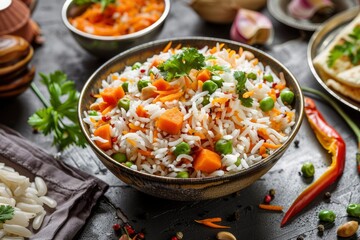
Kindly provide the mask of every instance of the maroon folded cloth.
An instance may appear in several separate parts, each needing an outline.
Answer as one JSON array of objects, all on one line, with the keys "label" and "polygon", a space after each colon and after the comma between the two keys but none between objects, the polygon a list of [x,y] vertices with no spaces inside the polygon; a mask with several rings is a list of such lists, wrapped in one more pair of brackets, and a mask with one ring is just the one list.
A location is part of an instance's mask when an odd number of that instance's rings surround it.
[{"label": "maroon folded cloth", "polygon": [[47,196],[56,200],[58,204],[55,209],[47,209],[47,214],[40,229],[32,232],[36,233],[29,239],[39,239],[43,240],[52,239],[73,239],[78,231],[80,230],[89,216],[99,197],[103,195],[108,187],[106,183],[91,175],[69,166],[45,152],[25,139],[18,133],[0,124],[0,161],[11,167],[15,168],[19,173],[30,178],[30,181],[34,181],[35,176],[39,176],[44,179],[47,184],[48,190]]}]

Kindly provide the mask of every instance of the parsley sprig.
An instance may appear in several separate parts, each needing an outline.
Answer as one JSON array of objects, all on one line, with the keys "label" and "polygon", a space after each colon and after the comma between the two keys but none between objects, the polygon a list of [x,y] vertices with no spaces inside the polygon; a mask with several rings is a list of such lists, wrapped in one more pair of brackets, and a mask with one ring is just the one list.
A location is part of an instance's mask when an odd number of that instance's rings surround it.
[{"label": "parsley sprig", "polygon": [[53,133],[53,145],[59,146],[60,151],[72,145],[76,145],[82,147],[86,147],[86,142],[84,136],[81,131],[78,123],[77,110],[77,105],[79,98],[79,93],[76,91],[74,82],[67,79],[67,75],[60,71],[56,71],[47,75],[40,73],[42,79],[41,82],[46,86],[50,96],[49,104],[42,95],[36,85],[32,83],[32,88],[37,95],[46,107],[38,110],[27,120],[30,126],[46,135]]},{"label": "parsley sprig", "polygon": [[329,57],[328,55],[327,63],[328,67],[333,67],[336,61],[344,56],[348,57],[353,65],[356,65],[360,63],[360,26],[356,26],[353,30],[352,33],[349,34],[350,40],[346,40],[341,44],[336,45],[330,52]]},{"label": "parsley sprig", "polygon": [[247,78],[245,72],[241,71],[235,71],[233,75],[235,79],[236,81],[237,79],[236,90],[237,94],[238,92],[239,98],[243,106],[247,107],[251,107],[253,102],[253,100],[251,97],[245,98],[244,99],[243,95],[247,90],[245,86],[245,85]]},{"label": "parsley sprig", "polygon": [[4,223],[5,221],[10,220],[13,218],[14,214],[14,208],[12,206],[8,205],[0,205],[0,223]]},{"label": "parsley sprig", "polygon": [[188,75],[191,70],[194,69],[198,70],[202,69],[205,65],[205,59],[204,55],[200,53],[197,49],[193,48],[185,48],[182,53],[176,54],[172,56],[166,61],[159,65],[159,69],[166,74],[165,79],[170,82],[172,79],[177,78],[184,76],[188,76],[191,79]]},{"label": "parsley sprig", "polygon": [[110,4],[115,3],[115,0],[73,0],[73,1],[75,4],[80,5],[92,3],[100,3],[101,5],[101,9],[103,12],[105,8]]}]

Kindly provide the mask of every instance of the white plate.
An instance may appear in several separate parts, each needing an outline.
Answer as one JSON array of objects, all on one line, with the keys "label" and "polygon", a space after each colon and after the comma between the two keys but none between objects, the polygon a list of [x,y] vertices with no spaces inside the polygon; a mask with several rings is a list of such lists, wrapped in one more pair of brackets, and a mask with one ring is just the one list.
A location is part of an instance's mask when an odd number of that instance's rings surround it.
[{"label": "white plate", "polygon": [[341,29],[354,19],[357,14],[359,14],[360,9],[359,7],[355,7],[339,14],[335,16],[321,26],[313,35],[310,40],[307,53],[308,63],[312,72],[316,79],[325,90],[334,97],[346,105],[360,112],[360,103],[353,100],[329,88],[325,83],[327,79],[324,79],[319,72],[313,65],[313,59],[322,51],[326,48],[326,47],[335,37],[341,30]]}]

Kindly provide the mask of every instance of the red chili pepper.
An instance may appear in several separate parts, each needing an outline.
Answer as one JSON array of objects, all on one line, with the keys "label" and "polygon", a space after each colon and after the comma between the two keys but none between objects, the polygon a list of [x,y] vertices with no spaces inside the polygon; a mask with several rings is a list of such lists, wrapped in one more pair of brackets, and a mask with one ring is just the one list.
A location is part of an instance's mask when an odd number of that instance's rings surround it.
[{"label": "red chili pepper", "polygon": [[321,113],[317,109],[313,100],[309,98],[305,98],[305,112],[308,120],[320,144],[332,154],[332,162],[328,169],[314,182],[309,186],[299,195],[285,214],[284,218],[282,219],[281,226],[283,226],[287,223],[289,219],[293,217],[297,214],[321,193],[325,189],[339,178],[343,173],[345,162],[345,151],[346,147],[344,141],[337,131],[330,126],[325,120]]}]

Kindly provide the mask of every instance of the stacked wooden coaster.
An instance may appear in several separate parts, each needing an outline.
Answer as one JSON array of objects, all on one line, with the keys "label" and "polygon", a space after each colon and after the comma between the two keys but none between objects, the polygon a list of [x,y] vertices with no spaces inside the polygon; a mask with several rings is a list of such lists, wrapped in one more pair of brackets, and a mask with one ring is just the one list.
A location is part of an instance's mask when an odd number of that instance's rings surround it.
[{"label": "stacked wooden coaster", "polygon": [[16,36],[9,35],[0,36],[0,98],[13,97],[18,95],[25,91],[30,85],[34,77],[35,71],[35,67],[29,65],[34,53],[33,49],[29,43],[24,39],[20,37]]}]

